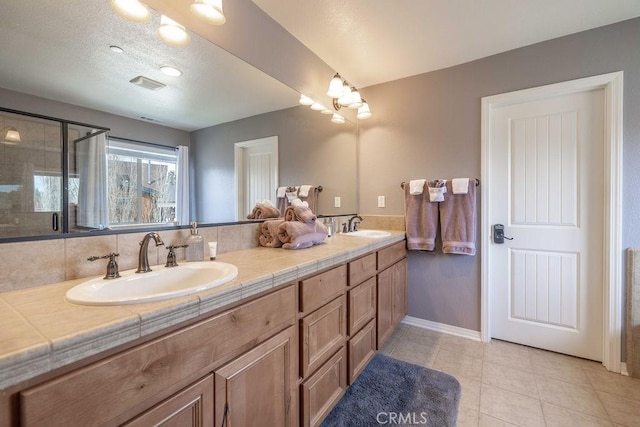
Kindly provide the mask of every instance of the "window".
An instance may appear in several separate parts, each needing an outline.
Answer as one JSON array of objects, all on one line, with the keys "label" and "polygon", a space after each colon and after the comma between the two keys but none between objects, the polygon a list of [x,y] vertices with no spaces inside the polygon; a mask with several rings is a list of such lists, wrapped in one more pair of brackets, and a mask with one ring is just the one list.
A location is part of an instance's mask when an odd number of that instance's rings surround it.
[{"label": "window", "polygon": [[110,226],[126,225],[159,224],[173,222],[176,217],[176,170],[177,156],[174,148],[129,142],[111,138],[107,150],[107,168],[108,214]]}]

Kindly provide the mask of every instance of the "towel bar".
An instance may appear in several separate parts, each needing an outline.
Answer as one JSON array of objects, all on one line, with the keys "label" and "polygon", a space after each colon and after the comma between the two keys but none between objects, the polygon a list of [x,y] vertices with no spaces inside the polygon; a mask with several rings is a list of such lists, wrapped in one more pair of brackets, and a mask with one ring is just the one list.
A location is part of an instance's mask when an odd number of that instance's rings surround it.
[{"label": "towel bar", "polygon": [[[476,177],[475,182],[476,187],[479,186],[480,182]],[[402,189],[404,189],[406,182],[401,182],[401,185],[400,185]]]},{"label": "towel bar", "polygon": [[[317,192],[321,192],[323,191],[323,187],[320,185],[319,185],[315,187]],[[287,189],[287,191],[295,191],[295,187],[291,186],[288,186]]]}]

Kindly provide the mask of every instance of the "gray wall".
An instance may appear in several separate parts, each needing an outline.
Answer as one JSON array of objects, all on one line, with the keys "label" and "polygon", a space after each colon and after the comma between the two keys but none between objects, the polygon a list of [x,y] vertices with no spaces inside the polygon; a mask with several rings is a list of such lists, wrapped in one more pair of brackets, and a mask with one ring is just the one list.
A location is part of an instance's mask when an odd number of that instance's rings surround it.
[{"label": "gray wall", "polygon": [[190,145],[190,137],[189,132],[150,123],[73,105],[0,88],[0,107],[12,109],[36,114],[110,128],[110,136],[119,137],[171,146]]},{"label": "gray wall", "polygon": [[[357,126],[349,122],[341,125],[330,123],[330,116],[323,115],[306,107],[299,106],[292,108],[260,115],[203,129],[192,133],[191,157],[195,174],[192,178],[192,192],[195,196],[195,220],[202,222],[218,222],[235,221],[234,212],[236,202],[234,188],[234,143],[271,136],[279,136],[279,185],[297,185],[302,184],[323,185],[323,190],[319,195],[318,214],[329,215],[355,213],[357,209],[357,173],[356,168]],[[341,196],[341,208],[333,208],[334,196]]]},{"label": "gray wall", "polygon": [[[460,176],[480,177],[480,159],[481,97],[616,71],[624,70],[624,166],[623,247],[640,246],[640,167],[640,48],[640,19],[635,19],[511,51],[453,67],[365,88],[362,92],[374,110],[374,117],[360,124],[359,158],[360,212],[369,215],[403,214],[403,194],[399,186],[401,182],[416,178],[440,177],[449,178]],[[476,258],[438,254],[411,253],[409,257],[409,315],[420,318],[475,330],[480,330],[480,252]],[[387,208],[376,208],[377,195],[387,195]],[[478,235],[478,241],[489,237]]]}]

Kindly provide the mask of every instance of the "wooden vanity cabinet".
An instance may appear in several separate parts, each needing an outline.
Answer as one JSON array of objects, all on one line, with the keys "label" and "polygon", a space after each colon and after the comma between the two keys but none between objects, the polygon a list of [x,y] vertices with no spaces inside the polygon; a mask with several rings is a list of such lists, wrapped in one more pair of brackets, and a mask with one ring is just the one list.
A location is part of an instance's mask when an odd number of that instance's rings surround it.
[{"label": "wooden vanity cabinet", "polygon": [[[159,403],[164,401],[217,369],[223,364],[240,356],[281,331],[295,324],[296,314],[296,290],[294,286],[288,286],[225,312],[127,350],[21,392],[19,396],[20,426],[81,425],[118,425],[133,419]],[[288,372],[282,381],[290,381]],[[297,350],[296,342],[292,341],[290,345]],[[297,357],[290,361],[296,364]]]}]

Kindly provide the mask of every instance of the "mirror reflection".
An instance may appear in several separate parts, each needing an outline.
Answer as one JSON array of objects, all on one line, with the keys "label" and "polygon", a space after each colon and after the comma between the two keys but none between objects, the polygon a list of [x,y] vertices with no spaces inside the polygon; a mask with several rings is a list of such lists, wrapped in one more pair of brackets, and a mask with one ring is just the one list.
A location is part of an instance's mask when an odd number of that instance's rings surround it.
[{"label": "mirror reflection", "polygon": [[[5,59],[0,71],[0,107],[87,124],[86,128],[70,126],[65,136],[59,122],[33,117],[27,119],[5,111],[0,114],[2,170],[0,174],[0,238],[57,234],[65,231],[64,204],[68,207],[67,232],[101,229],[105,223],[126,226],[137,225],[142,217],[165,224],[172,217],[185,225],[190,219],[208,223],[224,223],[242,220],[252,208],[250,199],[241,206],[236,155],[238,144],[271,137],[278,139],[276,178],[262,185],[274,194],[278,186],[321,185],[317,213],[324,216],[356,212],[356,150],[357,128],[354,123],[334,124],[326,117],[296,104],[300,94],[191,32],[188,46],[168,47],[155,35],[161,17],[154,11],[151,23],[139,24],[126,21],[112,11],[108,1],[59,2],[51,0],[0,1],[4,13],[0,17],[0,48]],[[157,158],[130,158],[119,163],[124,170],[107,177],[118,191],[96,192],[87,172],[96,169],[88,142],[104,139],[107,147],[117,140],[140,141],[168,147],[186,146],[190,149],[188,216],[181,218],[175,206],[178,198],[158,195],[174,191],[176,175]],[[129,83],[141,75],[164,85],[161,89],[151,90]],[[166,64],[179,68],[183,75],[176,77],[165,76],[159,69]],[[103,202],[117,205],[118,196],[123,203],[109,213]],[[69,157],[63,162],[63,142],[66,135]],[[15,129],[23,144],[14,147]],[[109,48],[118,45],[125,52],[118,54]],[[87,137],[104,128],[110,132]],[[66,192],[62,178],[68,173]],[[153,183],[134,187],[133,182]]]}]

